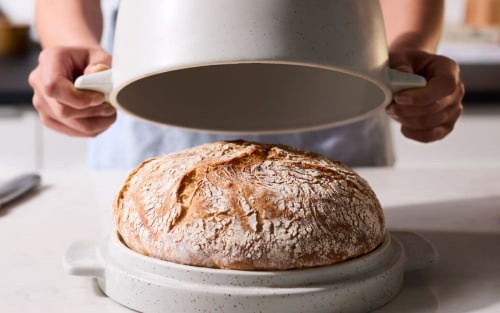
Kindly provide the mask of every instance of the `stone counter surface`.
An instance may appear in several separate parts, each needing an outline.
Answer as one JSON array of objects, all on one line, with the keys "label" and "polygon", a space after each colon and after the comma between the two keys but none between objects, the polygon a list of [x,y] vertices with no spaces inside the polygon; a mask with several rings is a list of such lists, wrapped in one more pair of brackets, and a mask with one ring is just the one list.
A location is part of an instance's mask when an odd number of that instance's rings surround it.
[{"label": "stone counter surface", "polygon": [[[405,274],[405,279],[401,293],[391,302],[375,312],[381,313],[397,312],[414,313],[460,313],[464,312],[499,313],[500,307],[500,167],[474,168],[457,168],[440,169],[363,168],[356,171],[366,178],[379,197],[385,211],[388,229],[416,232],[428,239],[438,249],[439,261],[433,267]],[[90,240],[100,241],[107,237],[113,229],[111,218],[111,203],[126,174],[121,172],[53,171],[42,171],[42,185],[36,193],[0,209],[0,236],[1,240],[0,265],[0,312],[41,312],[60,313],[101,312],[114,313],[131,311],[103,295],[92,278],[70,276],[64,272],[62,261],[67,248],[75,241]],[[16,173],[2,172],[0,176],[0,181],[5,181]]]}]

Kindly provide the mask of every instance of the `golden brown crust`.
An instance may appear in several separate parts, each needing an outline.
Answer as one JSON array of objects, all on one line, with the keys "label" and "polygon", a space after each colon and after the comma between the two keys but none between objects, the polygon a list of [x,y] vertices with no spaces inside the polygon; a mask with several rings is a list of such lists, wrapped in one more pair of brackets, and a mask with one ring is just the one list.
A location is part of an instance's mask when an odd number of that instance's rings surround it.
[{"label": "golden brown crust", "polygon": [[280,270],[330,265],[365,254],[378,246],[383,240],[385,229],[383,213],[378,200],[367,182],[348,167],[315,154],[301,151],[291,147],[238,141],[207,144],[179,152],[149,159],[144,162],[128,176],[114,204],[114,216],[118,230],[126,244],[133,250],[146,255],[173,262],[198,266],[232,269],[265,270]]}]

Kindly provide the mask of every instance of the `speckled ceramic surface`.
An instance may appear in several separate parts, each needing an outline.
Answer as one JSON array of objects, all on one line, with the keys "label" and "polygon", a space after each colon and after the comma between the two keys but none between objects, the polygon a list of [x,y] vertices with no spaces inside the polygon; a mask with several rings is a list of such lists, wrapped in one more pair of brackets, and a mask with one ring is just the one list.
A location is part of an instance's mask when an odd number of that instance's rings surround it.
[{"label": "speckled ceramic surface", "polygon": [[99,285],[103,292],[118,303],[141,312],[160,312],[179,313],[210,312],[252,313],[257,312],[321,313],[355,313],[368,312],[383,305],[396,296],[401,287],[404,271],[424,267],[436,261],[436,252],[430,243],[413,233],[388,233],[383,244],[370,254],[336,265],[309,269],[274,272],[256,271],[238,271],[203,268],[177,264],[150,258],[136,253],[126,247],[120,239],[118,233],[113,233],[110,239],[97,244],[79,242],[70,247],[65,258],[66,271],[74,275],[97,277]]},{"label": "speckled ceramic surface", "polygon": [[149,1],[121,1],[116,31],[112,69],[105,72],[82,76],[75,83],[78,88],[96,90],[106,93],[109,102],[129,113],[149,121],[189,129],[244,133],[274,133],[317,129],[349,123],[374,114],[390,102],[393,91],[426,85],[423,77],[388,69],[388,52],[383,20],[378,1],[366,0],[321,0],[312,2],[299,0],[259,0],[245,1],[223,0],[202,1],[196,0],[151,0]]}]

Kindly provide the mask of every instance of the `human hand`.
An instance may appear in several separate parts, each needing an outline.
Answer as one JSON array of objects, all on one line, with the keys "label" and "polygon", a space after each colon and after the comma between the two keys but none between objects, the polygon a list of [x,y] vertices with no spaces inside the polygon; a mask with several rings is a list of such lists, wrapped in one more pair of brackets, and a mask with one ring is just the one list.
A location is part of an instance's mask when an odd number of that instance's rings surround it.
[{"label": "human hand", "polygon": [[109,104],[104,102],[104,96],[96,92],[75,89],[73,81],[80,75],[103,70],[109,68],[111,56],[103,50],[71,47],[58,47],[56,48],[46,48],[40,53],[38,66],[32,71],[29,77],[29,82],[34,92],[33,105],[38,111],[41,122],[46,126],[58,132],[72,136],[87,137],[94,137],[108,128],[116,120],[116,110]]},{"label": "human hand", "polygon": [[409,89],[398,92],[395,96],[393,101],[386,109],[386,113],[401,124],[401,131],[404,136],[422,142],[432,142],[443,138],[450,133],[463,110],[462,100],[464,95],[464,87],[459,75],[459,67],[456,62],[446,57],[421,51],[410,50],[390,53],[390,67],[417,74],[426,78],[427,86],[420,88]]}]

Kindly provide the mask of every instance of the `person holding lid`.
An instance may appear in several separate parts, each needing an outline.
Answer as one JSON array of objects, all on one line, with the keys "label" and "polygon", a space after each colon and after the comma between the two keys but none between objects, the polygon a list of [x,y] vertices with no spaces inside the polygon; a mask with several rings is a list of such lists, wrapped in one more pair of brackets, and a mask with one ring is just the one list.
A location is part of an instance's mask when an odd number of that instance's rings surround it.
[{"label": "person holding lid", "polygon": [[119,112],[104,101],[103,95],[96,92],[77,90],[73,85],[75,78],[83,74],[102,70],[111,66],[114,17],[119,6],[118,1],[80,0],[36,0],[35,24],[42,48],[38,64],[28,79],[34,91],[33,104],[38,112],[42,123],[47,127],[69,136],[92,137],[89,148],[89,167],[96,169],[132,169],[148,157],[176,151],[209,142],[221,140],[241,139],[278,144],[285,144],[316,152],[351,166],[391,166],[394,161],[389,124],[389,117],[401,123],[401,133],[405,136],[420,142],[430,142],[442,139],[451,132],[463,109],[462,102],[464,87],[459,74],[459,65],[449,58],[436,54],[443,26],[444,0],[380,0],[383,13],[388,41],[390,67],[424,76],[428,82],[426,87],[405,90],[395,94],[393,102],[388,105],[385,111],[361,121],[331,129],[275,135],[225,135],[182,130],[177,128],[156,126]]}]

